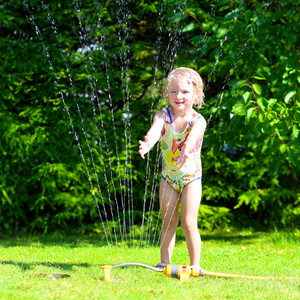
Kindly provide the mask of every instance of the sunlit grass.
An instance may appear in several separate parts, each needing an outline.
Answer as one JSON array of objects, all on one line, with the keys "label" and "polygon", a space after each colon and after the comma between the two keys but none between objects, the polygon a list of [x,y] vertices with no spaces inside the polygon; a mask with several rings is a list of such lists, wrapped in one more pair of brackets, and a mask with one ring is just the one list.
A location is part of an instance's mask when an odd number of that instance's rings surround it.
[{"label": "sunlit grass", "polygon": [[[299,231],[291,232],[277,232],[265,233],[245,231],[237,232],[231,231],[214,233],[202,232],[202,268],[208,271],[224,273],[260,276],[289,277],[298,277],[298,279],[257,280],[245,279],[230,279],[205,276],[201,278],[191,277],[187,282],[182,283],[177,279],[167,277],[163,274],[140,267],[117,268],[112,270],[112,283],[104,283],[104,274],[100,266],[106,264],[118,264],[124,262],[137,262],[154,265],[159,262],[159,247],[141,247],[124,245],[110,246],[96,236],[65,237],[57,236],[5,239],[0,242],[0,299],[137,299],[168,298],[181,299],[189,297],[207,299],[300,299],[300,235]],[[173,264],[189,264],[189,259],[184,239],[179,237],[174,253]],[[50,276],[57,273],[70,275],[70,277],[54,279]]]}]

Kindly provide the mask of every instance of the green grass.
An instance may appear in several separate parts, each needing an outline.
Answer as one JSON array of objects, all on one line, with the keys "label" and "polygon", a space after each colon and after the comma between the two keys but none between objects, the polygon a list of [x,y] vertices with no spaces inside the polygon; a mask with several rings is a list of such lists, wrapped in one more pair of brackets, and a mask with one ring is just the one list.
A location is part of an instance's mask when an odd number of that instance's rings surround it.
[{"label": "green grass", "polygon": [[[202,252],[201,267],[208,271],[224,273],[263,276],[288,277],[298,277],[299,279],[256,280],[244,279],[230,279],[205,276],[201,278],[192,277],[183,284],[177,279],[168,277],[163,274],[139,267],[116,268],[112,270],[112,278],[113,282],[109,283],[103,282],[104,274],[100,266],[104,264],[116,264],[124,262],[138,262],[153,265],[159,262],[159,247],[149,247],[109,246],[97,236],[64,237],[60,236],[3,239],[0,243],[0,299],[178,299],[300,299],[300,232],[296,231],[292,233],[286,232],[271,232],[267,233],[243,231],[227,231],[214,233],[202,232]],[[175,248],[173,264],[189,264],[189,259],[184,239],[180,237]],[[67,274],[71,277],[54,279],[49,275],[57,273]]]}]

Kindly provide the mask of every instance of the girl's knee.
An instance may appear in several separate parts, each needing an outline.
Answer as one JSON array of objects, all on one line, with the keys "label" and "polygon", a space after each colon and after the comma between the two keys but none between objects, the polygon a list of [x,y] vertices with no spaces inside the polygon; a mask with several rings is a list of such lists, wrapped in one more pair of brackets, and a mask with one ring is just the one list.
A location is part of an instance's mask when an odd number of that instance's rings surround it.
[{"label": "girl's knee", "polygon": [[184,233],[187,234],[191,233],[195,231],[198,231],[198,227],[197,222],[196,222],[193,220],[182,220],[181,222],[181,226]]}]

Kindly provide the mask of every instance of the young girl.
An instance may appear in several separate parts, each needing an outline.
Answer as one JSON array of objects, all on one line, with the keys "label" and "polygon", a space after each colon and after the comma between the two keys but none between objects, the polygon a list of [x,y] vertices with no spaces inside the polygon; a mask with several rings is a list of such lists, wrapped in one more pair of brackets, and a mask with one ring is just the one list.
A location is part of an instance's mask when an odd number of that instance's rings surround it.
[{"label": "young girl", "polygon": [[161,263],[156,267],[164,267],[171,262],[171,258],[175,243],[176,230],[178,223],[178,212],[179,202],[181,202],[181,225],[186,239],[190,260],[190,265],[196,268],[200,268],[201,239],[198,229],[197,222],[198,211],[200,205],[202,190],[202,169],[200,155],[201,147],[206,125],[205,119],[193,109],[193,105],[197,105],[199,109],[203,103],[204,97],[202,80],[198,73],[192,69],[181,67],[170,72],[163,89],[164,93],[168,98],[170,106],[169,108],[165,108],[156,113],[151,127],[143,141],[139,141],[139,153],[144,160],[145,156],[158,141],[161,140],[162,162],[162,175],[159,194],[160,200],[160,207],[163,220],[161,238]]}]

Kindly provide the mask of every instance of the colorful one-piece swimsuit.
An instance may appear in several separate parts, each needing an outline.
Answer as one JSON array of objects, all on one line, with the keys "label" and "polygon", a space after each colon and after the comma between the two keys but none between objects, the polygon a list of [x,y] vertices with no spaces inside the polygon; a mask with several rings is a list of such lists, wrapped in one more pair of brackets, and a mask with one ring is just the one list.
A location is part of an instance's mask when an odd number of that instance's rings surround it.
[{"label": "colorful one-piece swimsuit", "polygon": [[200,114],[196,114],[188,123],[185,129],[180,133],[175,130],[172,125],[172,118],[168,108],[164,108],[165,116],[165,121],[162,133],[161,140],[162,162],[162,178],[168,182],[177,192],[181,193],[184,187],[191,182],[198,179],[202,179],[202,168],[200,154],[203,137],[190,152],[186,164],[180,168],[175,163],[179,160],[180,152],[190,132],[195,120],[203,116]]}]

